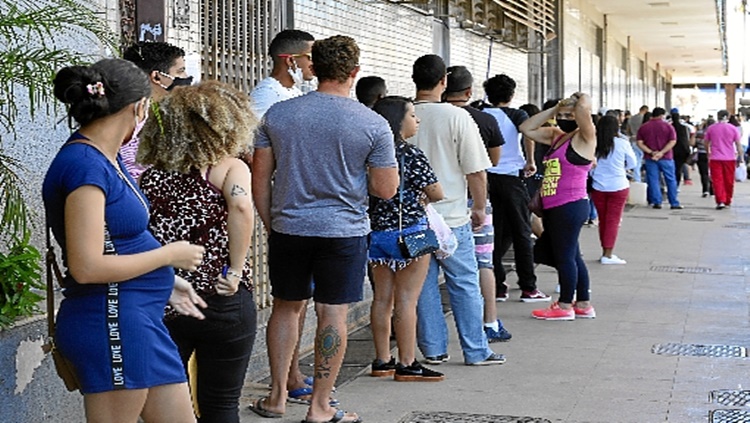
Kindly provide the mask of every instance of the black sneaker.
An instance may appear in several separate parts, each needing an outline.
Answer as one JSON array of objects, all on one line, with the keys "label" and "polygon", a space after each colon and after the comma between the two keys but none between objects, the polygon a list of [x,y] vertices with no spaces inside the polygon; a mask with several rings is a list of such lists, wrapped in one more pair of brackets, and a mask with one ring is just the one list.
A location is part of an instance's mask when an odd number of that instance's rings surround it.
[{"label": "black sneaker", "polygon": [[374,360],[371,366],[371,376],[376,377],[385,377],[394,375],[396,367],[395,358],[391,357],[390,361],[386,362],[382,360],[378,359]]},{"label": "black sneaker", "polygon": [[441,354],[437,356],[426,356],[424,361],[428,364],[435,365],[439,365],[443,363],[447,362],[450,360],[450,356],[446,353],[447,354]]},{"label": "black sneaker", "polygon": [[410,366],[405,366],[400,363],[396,364],[394,379],[395,381],[412,382],[422,381],[429,382],[436,382],[444,380],[445,377],[442,373],[423,367],[420,363],[415,360]]}]

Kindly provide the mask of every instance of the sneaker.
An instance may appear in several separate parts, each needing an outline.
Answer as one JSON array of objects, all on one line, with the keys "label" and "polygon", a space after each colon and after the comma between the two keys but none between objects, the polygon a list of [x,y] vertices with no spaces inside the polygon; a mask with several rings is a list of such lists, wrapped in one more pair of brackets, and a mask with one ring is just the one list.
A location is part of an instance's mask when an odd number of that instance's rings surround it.
[{"label": "sneaker", "polygon": [[504,327],[501,326],[498,331],[496,331],[489,327],[484,327],[484,330],[487,337],[489,343],[504,342],[509,341],[512,337],[511,333],[507,331]]},{"label": "sneaker", "polygon": [[435,365],[439,365],[443,363],[447,362],[450,360],[450,356],[446,353],[447,354],[441,354],[437,356],[426,356],[424,361],[428,364]]},{"label": "sneaker", "polygon": [[560,289],[561,289],[559,284],[557,284],[555,289],[555,293],[559,294],[560,293]]},{"label": "sneaker", "polygon": [[600,259],[600,263],[604,265],[611,265],[624,264],[628,263],[624,260],[613,254],[611,257],[602,256]]},{"label": "sneaker", "polygon": [[564,309],[560,308],[558,303],[554,301],[549,308],[544,309],[540,309],[532,311],[532,317],[542,320],[564,320],[566,321],[575,320],[575,313],[573,308],[568,309]]},{"label": "sneaker", "polygon": [[496,294],[496,302],[504,302],[508,300],[509,296],[510,295],[506,292],[504,293],[500,293]]},{"label": "sneaker", "polygon": [[477,362],[473,363],[467,363],[467,365],[474,366],[482,366],[493,365],[504,364],[506,360],[503,354],[492,353],[489,357],[482,361]]},{"label": "sneaker", "polygon": [[684,180],[684,185],[689,186],[693,185],[693,184],[692,180],[688,179]]},{"label": "sneaker", "polygon": [[684,209],[684,206],[677,204],[679,205],[672,205],[670,208],[670,209],[675,210],[680,210]]},{"label": "sneaker", "polygon": [[396,364],[395,371],[394,380],[406,382],[416,382],[420,381],[429,382],[437,382],[446,379],[442,373],[424,367],[415,360],[410,366],[406,366],[401,363]]},{"label": "sneaker", "polygon": [[719,203],[718,205],[717,203],[716,209],[719,210],[723,209],[727,206],[723,203]]},{"label": "sneaker", "polygon": [[654,209],[660,209],[662,208],[661,204],[653,204],[652,207]]},{"label": "sneaker", "polygon": [[383,360],[377,359],[372,362],[371,369],[371,376],[376,377],[382,377],[393,376],[395,372],[396,368],[395,358],[391,357],[390,361],[384,362]]},{"label": "sneaker", "polygon": [[594,308],[591,306],[584,308],[579,308],[574,306],[573,309],[574,309],[574,313],[576,318],[581,318],[592,319],[596,317],[596,313]]},{"label": "sneaker", "polygon": [[702,198],[705,198],[709,196],[709,193],[707,192],[703,192],[702,194]]},{"label": "sneaker", "polygon": [[552,300],[550,296],[537,289],[531,291],[522,291],[520,299],[523,302],[544,302]]}]

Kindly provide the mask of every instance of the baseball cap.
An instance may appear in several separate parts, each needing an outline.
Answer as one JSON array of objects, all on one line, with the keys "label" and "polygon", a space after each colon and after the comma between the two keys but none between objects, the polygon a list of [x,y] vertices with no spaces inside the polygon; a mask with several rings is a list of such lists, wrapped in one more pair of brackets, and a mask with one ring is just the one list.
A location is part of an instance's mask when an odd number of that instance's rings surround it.
[{"label": "baseball cap", "polygon": [[447,68],[447,83],[446,92],[458,92],[463,91],[469,88],[473,85],[473,78],[468,69],[464,66],[452,66]]}]

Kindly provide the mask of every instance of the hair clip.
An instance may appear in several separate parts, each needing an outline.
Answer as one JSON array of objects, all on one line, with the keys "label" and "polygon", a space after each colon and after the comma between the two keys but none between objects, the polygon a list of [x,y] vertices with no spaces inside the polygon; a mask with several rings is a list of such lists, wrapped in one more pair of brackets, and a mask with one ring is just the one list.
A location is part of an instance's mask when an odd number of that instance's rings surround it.
[{"label": "hair clip", "polygon": [[92,96],[98,96],[100,97],[105,96],[105,91],[103,83],[101,81],[93,84],[89,84],[86,86],[88,93]]}]

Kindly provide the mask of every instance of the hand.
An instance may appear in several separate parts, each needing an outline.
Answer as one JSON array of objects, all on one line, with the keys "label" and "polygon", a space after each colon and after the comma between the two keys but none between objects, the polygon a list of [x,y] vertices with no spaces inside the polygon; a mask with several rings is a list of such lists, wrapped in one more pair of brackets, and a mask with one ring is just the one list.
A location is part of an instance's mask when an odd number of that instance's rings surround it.
[{"label": "hand", "polygon": [[471,213],[470,219],[471,217],[472,230],[476,232],[480,230],[484,225],[486,217],[486,213],[484,208],[480,209],[476,209],[472,208]]},{"label": "hand", "polygon": [[531,162],[530,163],[526,163],[526,164],[523,169],[523,172],[524,178],[528,178],[533,176],[536,173],[537,169],[535,163]]},{"label": "hand", "polygon": [[651,157],[652,155],[652,160],[658,161],[659,160],[662,158],[664,154],[660,151],[656,151],[658,152],[652,152]]},{"label": "hand", "polygon": [[192,317],[201,320],[205,319],[205,317],[198,307],[206,309],[207,305],[203,299],[196,293],[191,284],[179,276],[175,276],[174,286],[168,302],[179,314]]},{"label": "hand", "polygon": [[238,291],[239,287],[240,277],[235,276],[228,273],[226,277],[221,275],[218,276],[218,281],[215,287],[217,294],[223,296],[229,296],[233,295]]},{"label": "hand", "polygon": [[203,246],[193,245],[186,241],[177,241],[162,247],[169,250],[172,258],[169,264],[180,269],[191,271],[194,271],[201,264],[205,250]]}]

